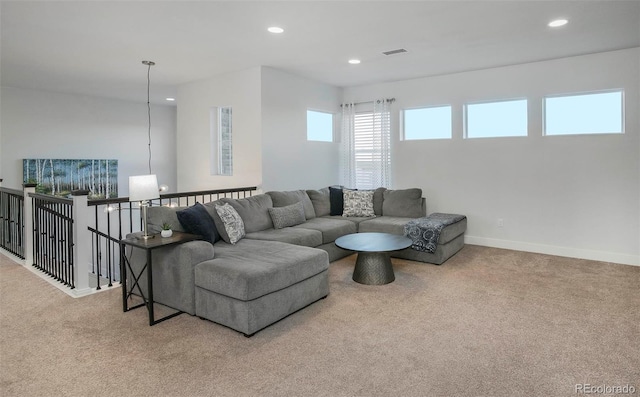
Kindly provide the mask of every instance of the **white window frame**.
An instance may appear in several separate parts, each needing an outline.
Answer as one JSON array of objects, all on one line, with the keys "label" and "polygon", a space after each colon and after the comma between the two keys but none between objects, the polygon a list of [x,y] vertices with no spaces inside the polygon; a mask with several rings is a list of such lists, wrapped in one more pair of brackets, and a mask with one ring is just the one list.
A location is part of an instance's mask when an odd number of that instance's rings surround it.
[{"label": "white window frame", "polygon": [[[401,113],[400,122],[401,140],[406,141],[433,140],[441,140],[452,139],[453,135],[453,112],[452,105],[448,104],[444,105],[437,105],[418,107],[402,109]],[[406,117],[405,113],[408,111],[435,109],[440,108],[449,108],[449,137],[431,137],[427,136],[416,138],[407,138],[406,131]]]},{"label": "white window frame", "polygon": [[[469,102],[464,104],[464,117],[463,121],[464,129],[464,139],[469,139],[513,138],[523,138],[528,136],[529,107],[528,98],[508,98],[510,99],[491,100],[475,102]],[[525,128],[524,135],[517,134],[507,135],[477,136],[469,136],[469,106],[480,105],[495,104],[509,102],[520,102],[525,101],[526,110],[525,113]]]},{"label": "white window frame", "polygon": [[[587,91],[570,93],[547,95],[542,98],[542,106],[543,110],[542,114],[543,136],[573,136],[596,135],[608,135],[625,134],[625,94],[624,89],[606,89],[608,90]],[[610,93],[620,93],[620,131],[610,132],[603,131],[595,132],[585,132],[556,133],[548,134],[547,131],[547,99],[577,97],[604,94],[608,94]]]}]

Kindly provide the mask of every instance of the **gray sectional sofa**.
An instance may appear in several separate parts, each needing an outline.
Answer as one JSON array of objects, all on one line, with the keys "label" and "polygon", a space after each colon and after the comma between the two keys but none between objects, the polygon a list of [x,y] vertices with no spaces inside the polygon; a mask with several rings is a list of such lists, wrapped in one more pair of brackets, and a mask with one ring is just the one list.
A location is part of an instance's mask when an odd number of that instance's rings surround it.
[{"label": "gray sectional sofa", "polygon": [[[148,209],[149,229],[156,233],[164,222],[172,223],[174,231],[184,231],[204,235],[205,241],[194,241],[153,251],[154,271],[154,297],[156,302],[229,327],[248,336],[300,309],[329,295],[328,272],[330,262],[354,253],[335,246],[337,237],[359,232],[384,232],[402,235],[404,226],[409,220],[426,216],[426,202],[420,189],[390,190],[381,188],[373,192],[373,209],[367,208],[364,212],[375,216],[352,216],[332,215],[334,208],[345,204],[333,199],[340,194],[326,188],[320,190],[271,192],[241,199],[223,198],[217,201],[186,208],[152,207]],[[435,253],[417,251],[410,248],[392,253],[396,257],[440,265],[464,246],[466,218],[442,229]],[[146,258],[140,250],[129,251],[131,264],[141,270]],[[233,209],[235,224],[230,227],[228,213],[218,213],[226,203]],[[243,234],[234,229],[240,222],[244,229]],[[146,285],[144,272],[142,285]]]}]

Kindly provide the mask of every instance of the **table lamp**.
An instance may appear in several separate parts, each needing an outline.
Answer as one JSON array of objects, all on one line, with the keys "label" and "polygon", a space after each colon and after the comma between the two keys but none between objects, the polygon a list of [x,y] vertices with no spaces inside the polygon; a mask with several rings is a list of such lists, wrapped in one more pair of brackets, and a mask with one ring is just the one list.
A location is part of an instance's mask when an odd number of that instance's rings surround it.
[{"label": "table lamp", "polygon": [[142,211],[143,225],[143,235],[140,239],[147,239],[155,237],[148,234],[147,215],[147,209],[149,205],[149,200],[155,199],[159,198],[159,189],[156,175],[141,175],[137,176],[129,176],[129,202],[140,202],[140,207]]}]

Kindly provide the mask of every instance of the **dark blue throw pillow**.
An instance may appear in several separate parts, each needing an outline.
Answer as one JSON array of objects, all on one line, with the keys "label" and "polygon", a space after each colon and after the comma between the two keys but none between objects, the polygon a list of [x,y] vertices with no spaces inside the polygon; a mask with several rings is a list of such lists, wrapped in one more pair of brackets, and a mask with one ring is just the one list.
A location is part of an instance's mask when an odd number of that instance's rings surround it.
[{"label": "dark blue throw pillow", "polygon": [[340,216],[343,215],[344,200],[343,196],[343,192],[342,188],[333,187],[329,187],[330,195],[330,215],[334,216],[336,215]]},{"label": "dark blue throw pillow", "polygon": [[176,212],[177,217],[186,232],[202,236],[207,241],[213,244],[221,239],[213,220],[203,205],[197,202],[196,204],[188,208]]}]

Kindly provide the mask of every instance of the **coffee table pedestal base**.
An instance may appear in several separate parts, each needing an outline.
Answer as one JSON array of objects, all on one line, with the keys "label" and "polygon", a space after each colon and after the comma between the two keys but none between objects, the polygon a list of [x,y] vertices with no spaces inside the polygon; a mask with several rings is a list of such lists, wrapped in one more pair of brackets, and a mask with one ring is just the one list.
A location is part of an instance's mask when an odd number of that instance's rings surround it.
[{"label": "coffee table pedestal base", "polygon": [[360,252],[358,255],[352,279],[356,282],[369,285],[381,285],[390,283],[394,281],[395,277],[390,258],[390,253],[386,252]]}]

